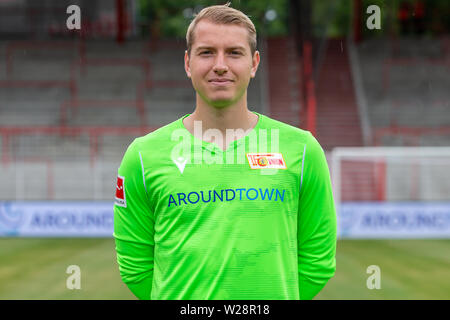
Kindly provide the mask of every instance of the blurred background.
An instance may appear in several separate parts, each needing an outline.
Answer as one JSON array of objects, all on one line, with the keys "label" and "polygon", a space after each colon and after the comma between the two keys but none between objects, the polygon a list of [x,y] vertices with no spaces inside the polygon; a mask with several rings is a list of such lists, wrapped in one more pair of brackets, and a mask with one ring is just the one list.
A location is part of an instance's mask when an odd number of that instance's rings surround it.
[{"label": "blurred background", "polygon": [[[248,14],[257,27],[261,65],[248,90],[249,109],[312,132],[326,152],[332,178],[338,218],[337,272],[316,299],[450,299],[450,18],[450,6],[447,0],[385,0],[248,0],[232,1],[231,6]],[[114,250],[112,210],[117,170],[127,146],[136,138],[192,112],[195,107],[195,93],[183,69],[186,29],[195,14],[208,5],[221,4],[225,1],[161,0],[0,0],[0,167],[2,179],[0,186],[0,299],[134,299],[120,278]],[[68,289],[69,265],[80,266],[81,289]],[[381,287],[370,288],[371,266],[379,266]]]}]

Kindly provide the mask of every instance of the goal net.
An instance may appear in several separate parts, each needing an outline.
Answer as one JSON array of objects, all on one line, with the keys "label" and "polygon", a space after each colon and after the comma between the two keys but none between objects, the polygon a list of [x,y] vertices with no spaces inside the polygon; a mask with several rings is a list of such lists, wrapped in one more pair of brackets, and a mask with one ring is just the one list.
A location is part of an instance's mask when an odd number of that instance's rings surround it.
[{"label": "goal net", "polygon": [[352,147],[350,148],[335,148],[331,154],[331,174],[338,218],[338,236],[348,238],[450,238],[450,147]]}]

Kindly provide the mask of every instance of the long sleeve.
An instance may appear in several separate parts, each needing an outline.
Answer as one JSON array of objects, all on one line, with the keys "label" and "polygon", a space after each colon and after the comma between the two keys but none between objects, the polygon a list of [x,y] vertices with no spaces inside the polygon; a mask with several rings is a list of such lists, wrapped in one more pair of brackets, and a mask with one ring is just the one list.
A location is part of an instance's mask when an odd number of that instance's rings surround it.
[{"label": "long sleeve", "polygon": [[116,244],[116,251],[120,274],[123,281],[138,299],[151,299],[151,294],[153,277],[154,261],[154,214],[151,212],[145,183],[144,168],[140,154],[137,141],[136,140],[128,147],[118,171],[118,183],[116,193],[116,201],[114,207],[114,236]]},{"label": "long sleeve", "polygon": [[334,276],[336,265],[335,257],[336,249],[336,214],[329,171],[324,152],[320,145],[314,137],[310,135],[303,157],[303,165],[300,189],[299,207],[298,216],[298,259],[300,299],[305,300],[313,299],[322,289],[330,278]]}]

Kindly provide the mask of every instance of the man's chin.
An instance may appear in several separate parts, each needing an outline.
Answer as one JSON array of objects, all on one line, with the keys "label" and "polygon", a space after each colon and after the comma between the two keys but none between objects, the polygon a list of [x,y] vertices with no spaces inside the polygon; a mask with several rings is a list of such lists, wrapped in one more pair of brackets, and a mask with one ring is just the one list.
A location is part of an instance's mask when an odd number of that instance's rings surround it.
[{"label": "man's chin", "polygon": [[207,104],[213,107],[218,109],[222,109],[227,107],[231,105],[235,102],[231,99],[216,99],[212,100],[206,100]]},{"label": "man's chin", "polygon": [[230,95],[221,95],[223,96],[217,95],[212,97],[208,97],[200,95],[200,98],[209,105],[213,107],[218,109],[222,109],[230,106],[242,99],[242,95],[230,97]]},{"label": "man's chin", "polygon": [[227,107],[233,104],[233,102],[229,100],[217,100],[210,103],[211,106],[218,109],[222,109]]}]

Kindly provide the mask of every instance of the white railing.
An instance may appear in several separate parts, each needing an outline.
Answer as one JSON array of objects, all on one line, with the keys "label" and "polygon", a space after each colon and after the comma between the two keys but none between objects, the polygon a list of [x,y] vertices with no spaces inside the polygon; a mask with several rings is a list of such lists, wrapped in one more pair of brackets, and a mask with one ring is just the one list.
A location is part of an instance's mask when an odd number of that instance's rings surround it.
[{"label": "white railing", "polygon": [[80,160],[74,161],[50,161],[48,160],[18,161],[0,164],[0,168],[4,183],[0,184],[0,201],[14,201],[55,200],[59,201],[72,200],[95,201],[113,199],[118,168],[120,164],[120,160],[99,160],[92,161],[88,159],[85,161]]}]

